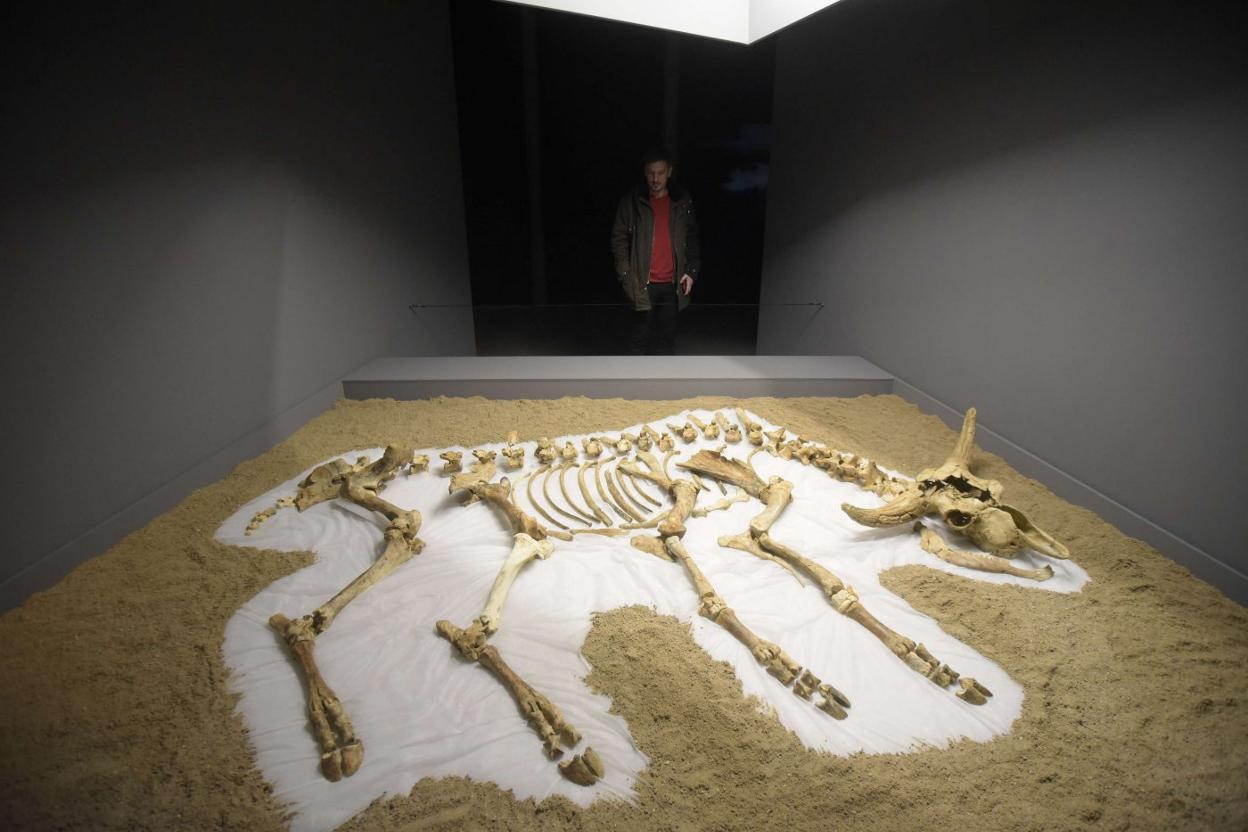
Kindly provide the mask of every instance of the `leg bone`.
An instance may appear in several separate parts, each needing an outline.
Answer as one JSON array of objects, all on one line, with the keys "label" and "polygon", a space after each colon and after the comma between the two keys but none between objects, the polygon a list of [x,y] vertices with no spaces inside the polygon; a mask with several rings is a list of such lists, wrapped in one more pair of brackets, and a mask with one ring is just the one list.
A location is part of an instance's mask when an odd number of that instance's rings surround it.
[{"label": "leg bone", "polygon": [[314,637],[308,616],[292,621],[279,613],[269,619],[270,627],[281,635],[299,662],[306,684],[309,717],[313,733],[321,750],[321,772],[326,779],[335,782],[356,772],[363,761],[363,745],[355,736],[351,722],[337,696],[321,676],[314,655]]},{"label": "leg bone", "polygon": [[574,747],[580,740],[580,735],[573,726],[565,721],[559,709],[543,695],[526,683],[502,658],[496,648],[446,620],[439,620],[436,625],[437,633],[449,641],[469,660],[478,662],[497,677],[516,701],[524,717],[541,738],[547,754],[552,759],[558,759],[563,753],[560,741]]},{"label": "leg bone", "polygon": [[777,645],[760,638],[742,623],[735,613],[722,599],[694,562],[678,537],[670,536],[663,541],[671,555],[684,564],[701,599],[700,614],[722,626],[750,650],[755,659],[770,674],[800,697],[812,701],[818,707],[839,720],[847,716],[845,709],[850,706],[849,700],[833,687],[824,683],[808,669],[804,668]]},{"label": "leg bone", "polygon": [[[932,656],[925,646],[894,631],[875,618],[860,602],[856,593],[828,570],[763,533],[757,540],[762,548],[807,572],[819,584],[837,611],[860,624],[877,638],[909,667],[941,687],[947,687],[962,678],[958,673]],[[966,701],[973,701],[959,693]],[[978,687],[988,695],[986,688]]]}]

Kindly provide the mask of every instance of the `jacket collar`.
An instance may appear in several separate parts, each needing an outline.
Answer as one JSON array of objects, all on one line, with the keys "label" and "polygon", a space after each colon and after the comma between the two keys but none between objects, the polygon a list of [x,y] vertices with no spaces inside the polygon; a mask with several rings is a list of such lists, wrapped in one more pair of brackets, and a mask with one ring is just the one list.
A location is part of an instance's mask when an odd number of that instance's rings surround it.
[{"label": "jacket collar", "polygon": [[[678,184],[674,182],[669,182],[668,189],[671,200],[673,204],[679,202],[687,197],[687,192]],[[644,183],[639,183],[635,189],[635,197],[640,201],[649,203],[649,194],[648,189]]]}]

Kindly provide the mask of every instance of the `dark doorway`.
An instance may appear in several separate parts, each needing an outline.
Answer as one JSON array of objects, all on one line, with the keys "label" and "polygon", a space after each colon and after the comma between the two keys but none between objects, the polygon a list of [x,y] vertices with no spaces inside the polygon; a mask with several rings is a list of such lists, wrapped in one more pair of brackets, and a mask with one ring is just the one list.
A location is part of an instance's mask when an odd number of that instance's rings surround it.
[{"label": "dark doorway", "polygon": [[489,0],[458,0],[451,5],[467,232],[478,354],[615,354],[627,352],[632,314],[614,278],[608,240],[617,201],[640,180],[640,156],[650,147],[667,146],[677,155],[677,179],[693,193],[701,230],[703,267],[691,307],[681,315],[677,351],[688,354],[753,354],[755,350],[775,48],[770,41],[747,46]]}]

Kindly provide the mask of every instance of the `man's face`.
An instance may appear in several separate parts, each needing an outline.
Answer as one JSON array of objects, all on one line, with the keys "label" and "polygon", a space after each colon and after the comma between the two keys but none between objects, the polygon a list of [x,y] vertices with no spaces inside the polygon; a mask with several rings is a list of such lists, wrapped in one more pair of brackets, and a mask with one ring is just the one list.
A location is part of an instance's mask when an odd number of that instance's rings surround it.
[{"label": "man's face", "polygon": [[661,195],[667,190],[668,182],[672,173],[672,168],[667,161],[660,160],[646,164],[644,168],[644,176],[651,195]]}]

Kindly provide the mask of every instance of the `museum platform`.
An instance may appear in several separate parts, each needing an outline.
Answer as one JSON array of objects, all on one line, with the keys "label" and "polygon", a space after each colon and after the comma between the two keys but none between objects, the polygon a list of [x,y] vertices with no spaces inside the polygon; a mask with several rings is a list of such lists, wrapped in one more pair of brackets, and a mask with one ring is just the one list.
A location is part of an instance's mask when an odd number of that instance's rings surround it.
[{"label": "museum platform", "polygon": [[699,356],[483,356],[388,358],[374,359],[343,379],[343,395],[349,399],[386,398],[410,400],[439,396],[481,396],[506,399],[581,396],[596,398],[677,399],[700,395],[755,396],[848,396],[894,393],[894,378],[880,368],[857,356]]}]

